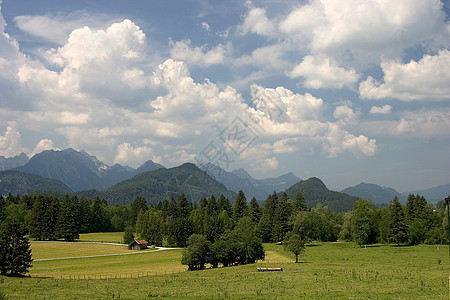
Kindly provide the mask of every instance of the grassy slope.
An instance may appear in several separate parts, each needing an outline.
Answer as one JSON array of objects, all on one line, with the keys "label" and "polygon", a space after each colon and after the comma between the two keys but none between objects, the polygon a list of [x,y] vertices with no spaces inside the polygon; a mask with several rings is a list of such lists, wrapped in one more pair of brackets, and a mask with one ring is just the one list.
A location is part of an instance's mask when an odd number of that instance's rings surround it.
[{"label": "grassy slope", "polygon": [[[34,299],[50,298],[55,299],[112,298],[139,299],[157,296],[161,297],[224,298],[273,298],[278,297],[288,299],[368,299],[448,299],[449,293],[448,279],[449,273],[448,248],[444,246],[427,246],[401,247],[385,246],[360,248],[351,243],[325,243],[307,247],[305,254],[300,257],[302,263],[296,264],[292,263],[293,257],[280,246],[265,245],[269,261],[252,265],[171,274],[128,279],[78,280],[39,278],[12,278],[0,277],[0,289],[7,298]],[[146,264],[157,264],[161,270],[179,265],[180,257],[180,250],[121,256],[124,261],[118,262],[111,258],[100,261],[96,259],[69,261],[67,268],[76,268],[76,265],[89,266],[96,263],[105,266],[128,270],[135,270]],[[284,272],[256,272],[257,265],[283,267]],[[50,263],[46,268],[50,270],[58,266]],[[163,256],[151,256],[155,254]]]},{"label": "grassy slope", "polygon": [[95,242],[116,243],[123,243],[123,232],[101,232],[97,233],[90,233],[80,234],[80,236],[79,241],[84,242]]}]

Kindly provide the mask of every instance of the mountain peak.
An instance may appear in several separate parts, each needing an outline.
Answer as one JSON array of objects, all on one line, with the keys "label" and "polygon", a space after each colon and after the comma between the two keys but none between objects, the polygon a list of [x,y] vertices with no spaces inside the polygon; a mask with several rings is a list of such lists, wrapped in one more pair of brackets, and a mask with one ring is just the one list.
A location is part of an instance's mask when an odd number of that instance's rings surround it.
[{"label": "mountain peak", "polygon": [[240,169],[236,169],[232,171],[232,173],[239,177],[243,179],[247,179],[252,180],[254,179],[247,171],[242,168],[238,168]]}]

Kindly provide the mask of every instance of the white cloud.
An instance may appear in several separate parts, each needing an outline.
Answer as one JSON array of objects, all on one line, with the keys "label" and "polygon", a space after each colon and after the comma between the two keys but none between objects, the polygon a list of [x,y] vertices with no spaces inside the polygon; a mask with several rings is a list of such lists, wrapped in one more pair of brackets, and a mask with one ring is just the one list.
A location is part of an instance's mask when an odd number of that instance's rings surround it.
[{"label": "white cloud", "polygon": [[384,74],[384,83],[380,83],[370,76],[365,81],[360,84],[359,90],[361,98],[370,99],[374,99],[393,98],[405,101],[422,100],[450,100],[450,71],[450,52],[447,50],[442,50],[436,55],[426,55],[418,62],[414,61],[404,64],[393,61],[386,61],[381,64]]},{"label": "white cloud", "polygon": [[431,110],[429,111],[407,112],[399,121],[394,123],[392,127],[392,133],[400,135],[406,135],[425,138],[426,139],[434,138],[441,139],[446,139],[450,138],[450,131],[448,130],[450,127],[450,112]]},{"label": "white cloud", "polygon": [[250,9],[247,16],[246,16],[243,24],[239,27],[239,31],[243,34],[252,33],[265,36],[271,36],[275,34],[275,24],[267,18],[266,11],[264,8],[259,8],[253,7],[250,3]]},{"label": "white cloud", "polygon": [[114,163],[118,163],[124,165],[128,165],[133,167],[137,167],[147,160],[160,161],[160,158],[154,156],[152,149],[145,146],[141,147],[137,147],[135,148],[128,143],[124,142],[117,146],[116,154],[114,158]]},{"label": "white cloud", "polygon": [[346,150],[348,150],[357,155],[363,154],[367,156],[371,156],[375,154],[377,148],[375,139],[369,139],[363,135],[356,136],[340,128],[338,124],[332,123],[328,123],[328,131],[324,139],[324,150],[328,153],[329,157],[336,157],[340,153]]},{"label": "white cloud", "polygon": [[357,82],[360,76],[354,69],[347,70],[338,66],[334,60],[324,56],[305,56],[302,62],[294,67],[289,74],[290,79],[291,78],[305,77],[303,84],[306,87],[315,89],[326,88],[342,88],[346,86],[350,87]]},{"label": "white cloud", "polygon": [[202,22],[201,24],[202,28],[204,28],[208,33],[210,31],[210,27],[208,23],[206,22]]},{"label": "white cloud", "polygon": [[180,149],[182,150],[174,151],[168,158],[168,159],[171,163],[180,164],[187,162],[194,162],[195,160],[196,155],[192,153],[188,153],[185,149]]},{"label": "white cloud", "polygon": [[298,149],[293,145],[289,143],[294,143],[298,141],[298,139],[296,138],[287,138],[285,139],[281,139],[274,142],[273,149],[273,153],[289,153],[294,152]]},{"label": "white cloud", "polygon": [[29,15],[17,16],[13,19],[18,28],[29,34],[60,45],[66,42],[71,32],[76,29],[88,25],[97,28],[105,27],[109,21],[111,24],[111,20],[110,16],[98,14],[93,16],[81,11],[77,11],[68,15],[59,15],[55,16],[47,15]]},{"label": "white cloud", "polygon": [[60,150],[60,149],[54,146],[54,142],[52,140],[48,139],[41,139],[36,146],[30,155],[30,157],[31,157],[46,150]]},{"label": "white cloud", "polygon": [[405,49],[422,42],[431,45],[441,45],[446,34],[445,18],[440,1],[430,0],[401,0],[393,2],[370,0],[365,1],[355,0],[338,0],[334,1],[318,0],[311,0],[309,4],[301,6],[293,10],[279,25],[280,30],[296,40],[298,45],[305,45],[314,53],[324,53],[341,55],[349,51],[355,56],[359,56],[360,60],[369,59],[377,61],[381,57],[399,57]]},{"label": "white cloud", "polygon": [[351,107],[345,106],[337,106],[333,114],[334,118],[338,120],[338,122],[344,125],[346,124],[353,125],[357,124],[359,120],[360,112],[358,111],[355,112]]},{"label": "white cloud", "polygon": [[392,111],[392,106],[388,105],[385,105],[380,107],[376,106],[372,106],[369,112],[369,113],[374,114],[390,114]]},{"label": "white cloud", "polygon": [[252,51],[251,55],[244,55],[234,60],[234,64],[237,68],[241,68],[242,66],[251,65],[259,67],[260,69],[277,70],[283,70],[288,67],[288,62],[283,59],[284,52],[286,51],[285,46],[280,44],[277,44],[258,48]]},{"label": "white cloud", "polygon": [[208,51],[206,47],[191,47],[191,40],[185,40],[183,41],[178,41],[174,43],[171,43],[172,48],[170,52],[173,59],[178,60],[183,60],[189,64],[196,65],[210,66],[208,65],[220,64],[224,63],[228,52],[227,47],[221,44],[219,44],[215,47]]},{"label": "white cloud", "polygon": [[17,128],[16,122],[10,121],[7,126],[4,135],[0,135],[0,155],[7,157],[12,157],[17,155],[22,152],[28,152],[28,150],[22,147],[21,142],[21,135]]},{"label": "white cloud", "polygon": [[280,123],[284,121],[301,122],[307,120],[319,120],[323,106],[323,100],[315,97],[307,93],[303,95],[302,94],[294,93],[288,89],[283,87],[278,87],[274,89],[266,88],[255,84],[251,86],[252,100],[256,108],[272,121]]}]

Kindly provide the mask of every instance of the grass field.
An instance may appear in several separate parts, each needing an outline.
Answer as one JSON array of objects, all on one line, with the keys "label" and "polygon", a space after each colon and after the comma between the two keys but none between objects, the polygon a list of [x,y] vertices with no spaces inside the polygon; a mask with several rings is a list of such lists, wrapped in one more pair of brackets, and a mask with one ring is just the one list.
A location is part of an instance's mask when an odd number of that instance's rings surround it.
[{"label": "grass field", "polygon": [[103,232],[99,233],[90,233],[80,234],[80,237],[78,241],[85,242],[94,242],[115,243],[119,243],[119,244],[123,243],[123,232]]},{"label": "grass field", "polygon": [[[316,243],[307,247],[305,254],[300,256],[300,264],[293,263],[293,256],[280,246],[265,244],[267,260],[250,265],[171,274],[170,270],[180,267],[181,250],[172,250],[141,254],[95,258],[35,262],[31,271],[31,275],[45,274],[44,270],[75,274],[82,272],[97,272],[104,274],[110,270],[151,270],[158,270],[158,275],[147,276],[138,278],[89,280],[40,278],[33,277],[17,278],[0,277],[0,292],[8,299],[142,299],[152,297],[208,299],[232,298],[239,299],[269,298],[292,299],[448,299],[450,267],[448,256],[448,247],[423,245],[407,247],[399,247],[383,245],[360,248],[352,243]],[[256,267],[261,266],[282,267],[285,272],[257,272]]]}]

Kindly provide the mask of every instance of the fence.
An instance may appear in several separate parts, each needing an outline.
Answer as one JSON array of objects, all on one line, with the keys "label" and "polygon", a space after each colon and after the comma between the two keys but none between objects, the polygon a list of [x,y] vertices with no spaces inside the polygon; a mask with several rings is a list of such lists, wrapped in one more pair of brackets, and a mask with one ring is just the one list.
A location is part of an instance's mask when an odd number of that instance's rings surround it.
[{"label": "fence", "polygon": [[181,268],[183,269],[159,271],[150,272],[128,273],[104,274],[85,275],[85,274],[79,275],[81,274],[71,275],[61,275],[63,274],[57,275],[53,274],[49,275],[30,275],[30,277],[41,278],[65,279],[91,280],[100,279],[108,279],[139,278],[149,276],[154,276],[172,274],[182,273],[187,271],[187,268]]}]

